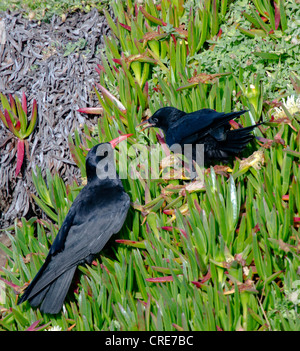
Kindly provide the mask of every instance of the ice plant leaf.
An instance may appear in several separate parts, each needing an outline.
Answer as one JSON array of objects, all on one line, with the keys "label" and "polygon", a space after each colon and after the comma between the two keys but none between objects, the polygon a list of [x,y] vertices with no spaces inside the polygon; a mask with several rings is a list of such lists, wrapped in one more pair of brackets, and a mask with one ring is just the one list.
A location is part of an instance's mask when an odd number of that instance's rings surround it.
[{"label": "ice plant leaf", "polygon": [[122,63],[121,59],[114,59],[116,58],[112,59],[113,62],[117,64],[122,65]]},{"label": "ice plant leaf", "polygon": [[174,230],[172,229],[176,229],[176,230],[181,232],[182,235],[186,238],[188,237],[186,231],[182,229],[176,227],[168,226],[165,226],[161,227],[161,229],[171,232]]},{"label": "ice plant leaf", "polygon": [[105,96],[112,102],[121,110],[126,110],[126,109],[122,103],[114,96],[104,87],[98,83],[96,83],[97,86],[100,90],[103,95],[104,96]]},{"label": "ice plant leaf", "polygon": [[282,31],[285,31],[288,27],[287,23],[287,19],[285,11],[285,1],[283,0],[279,0],[279,4],[280,18]]},{"label": "ice plant leaf", "polygon": [[276,1],[274,1],[273,4],[274,4],[275,12],[275,30],[277,30],[279,26],[280,22],[280,10],[277,4],[276,5]]},{"label": "ice plant leaf", "polygon": [[82,174],[82,178],[86,176],[85,163],[85,158],[82,152],[82,150],[74,145],[71,135],[69,135],[68,138],[68,143],[71,154],[72,157],[74,161],[80,169]]},{"label": "ice plant leaf", "polygon": [[7,125],[9,129],[15,136],[20,137],[20,136],[16,128],[15,128],[11,119],[11,117],[8,111],[6,110],[8,109],[5,109],[4,114],[6,121]]},{"label": "ice plant leaf", "polygon": [[172,326],[178,331],[184,331],[184,328],[174,323],[172,323]]},{"label": "ice plant leaf", "polygon": [[9,93],[9,97],[11,109],[15,115],[17,115],[17,111],[15,101],[12,95],[10,94]]},{"label": "ice plant leaf", "polygon": [[94,114],[101,115],[103,112],[103,108],[101,107],[88,107],[90,108],[86,107],[88,108],[81,108],[77,110],[78,112],[88,114]]},{"label": "ice plant leaf", "polygon": [[[170,268],[162,267],[155,266],[151,266],[151,268],[155,271],[165,274],[169,274],[171,273],[171,269]],[[182,272],[181,271],[180,269],[175,269],[173,268],[172,270],[174,274],[178,274]]]},{"label": "ice plant leaf", "polygon": [[19,131],[21,126],[20,120],[17,120],[15,127],[17,131]]},{"label": "ice plant leaf", "polygon": [[162,20],[159,19],[151,15],[141,6],[140,6],[139,10],[141,11],[148,20],[158,25],[162,25],[165,26],[168,24]]},{"label": "ice plant leaf", "polygon": [[22,103],[22,108],[24,111],[26,116],[27,114],[27,102],[25,93],[23,91],[22,96],[22,100],[21,105]]},{"label": "ice plant leaf", "polygon": [[145,243],[145,241],[136,241],[124,239],[117,239],[119,240],[114,240],[118,243],[134,247],[144,249],[146,248]]},{"label": "ice plant leaf", "polygon": [[1,277],[0,276],[0,281],[1,281],[12,288],[13,288],[17,295],[18,294],[21,292],[22,288],[19,286]]},{"label": "ice plant leaf", "polygon": [[235,121],[234,120],[230,120],[229,123],[233,129],[239,129],[240,128],[239,124]]},{"label": "ice plant leaf", "polygon": [[[51,321],[46,324],[44,324],[38,327],[37,326],[41,321],[42,320],[37,320],[39,321],[36,321],[30,325],[31,326],[27,328],[26,331],[37,331],[45,329],[45,328],[51,324]],[[70,328],[72,327],[68,328],[68,331]]]},{"label": "ice plant leaf", "polygon": [[119,23],[121,27],[122,27],[128,30],[129,31],[131,31],[131,26],[126,25],[121,23]]},{"label": "ice plant leaf", "polygon": [[0,117],[4,125],[8,128],[9,128],[8,125],[8,124],[4,115],[0,109]]},{"label": "ice plant leaf", "polygon": [[189,83],[179,87],[179,88],[176,89],[176,91],[181,91],[185,89],[190,89],[197,86],[199,84],[195,82],[193,83]]},{"label": "ice plant leaf", "polygon": [[171,232],[172,232],[174,227],[172,226],[164,226],[162,227],[161,228],[161,229]]},{"label": "ice plant leaf", "polygon": [[32,197],[37,204],[47,215],[48,216],[56,222],[58,222],[58,218],[57,214],[52,211],[49,206],[48,206],[38,197],[33,194],[31,194]]},{"label": "ice plant leaf", "polygon": [[286,153],[296,157],[300,158],[300,152],[295,151],[291,150],[288,148],[287,148],[283,150],[283,152],[287,152]]},{"label": "ice plant leaf", "polygon": [[160,33],[157,31],[153,31],[145,33],[142,39],[140,39],[140,42],[147,43],[149,41],[157,41],[161,39],[162,39],[168,35],[167,33]]},{"label": "ice plant leaf", "polygon": [[173,276],[165,276],[165,277],[149,278],[146,279],[146,281],[150,282],[157,283],[172,282],[174,280]]},{"label": "ice plant leaf", "polygon": [[165,141],[163,136],[162,135],[157,133],[156,135],[159,142],[162,148],[166,155],[166,156],[170,156],[170,150],[167,145]]},{"label": "ice plant leaf", "polygon": [[35,99],[33,101],[32,110],[31,119],[28,127],[25,134],[24,138],[25,138],[31,135],[35,127],[37,120],[37,103]]},{"label": "ice plant leaf", "polygon": [[262,37],[266,37],[267,35],[268,34],[264,31],[260,29],[252,29],[248,30],[243,28],[239,26],[236,28],[243,33],[251,38],[255,38],[257,36]]},{"label": "ice plant leaf", "polygon": [[[20,135],[22,136],[22,140],[24,138],[26,134],[27,122],[27,112],[25,113],[25,112],[19,99],[17,97],[15,98],[18,114],[18,116],[20,124],[19,129],[15,128],[18,130],[20,129]],[[27,107],[26,106],[26,111],[27,111]]]},{"label": "ice plant leaf", "polygon": [[1,93],[0,92],[0,97],[2,105],[4,109],[11,110],[11,107],[6,96]]},{"label": "ice plant leaf", "polygon": [[111,29],[116,36],[118,37],[118,31],[117,27],[109,13],[105,8],[104,11],[103,11],[106,18],[108,24]]},{"label": "ice plant leaf", "polygon": [[24,157],[24,151],[25,141],[21,139],[18,140],[17,149],[17,164],[15,174],[16,178],[17,177],[21,169],[23,163]]}]

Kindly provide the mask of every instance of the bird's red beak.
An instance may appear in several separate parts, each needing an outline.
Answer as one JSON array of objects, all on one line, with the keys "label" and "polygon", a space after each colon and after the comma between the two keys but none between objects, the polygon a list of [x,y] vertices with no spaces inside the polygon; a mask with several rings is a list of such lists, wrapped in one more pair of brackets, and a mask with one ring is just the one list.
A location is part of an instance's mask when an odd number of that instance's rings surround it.
[{"label": "bird's red beak", "polygon": [[122,141],[133,135],[134,134],[125,134],[127,135],[122,135],[114,139],[109,142],[111,145],[113,149]]},{"label": "bird's red beak", "polygon": [[153,126],[155,125],[150,123],[149,124],[149,119],[146,120],[142,122],[138,125],[136,126],[138,127],[143,125],[147,125],[145,127],[140,130],[140,131],[144,131],[144,130]]}]

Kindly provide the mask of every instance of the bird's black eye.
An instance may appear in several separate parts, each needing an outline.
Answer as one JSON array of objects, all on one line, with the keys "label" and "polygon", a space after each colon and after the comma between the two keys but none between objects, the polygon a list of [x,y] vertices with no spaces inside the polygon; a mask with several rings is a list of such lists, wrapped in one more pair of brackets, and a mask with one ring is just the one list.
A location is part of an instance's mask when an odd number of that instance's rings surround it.
[{"label": "bird's black eye", "polygon": [[153,123],[157,123],[158,122],[158,118],[154,117],[155,118],[151,118],[151,119]]}]

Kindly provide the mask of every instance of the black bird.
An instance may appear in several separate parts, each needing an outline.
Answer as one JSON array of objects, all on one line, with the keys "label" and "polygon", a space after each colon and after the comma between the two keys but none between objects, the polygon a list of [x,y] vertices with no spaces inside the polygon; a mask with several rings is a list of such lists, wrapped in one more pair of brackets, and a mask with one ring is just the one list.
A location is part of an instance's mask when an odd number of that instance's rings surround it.
[{"label": "black bird", "polygon": [[91,264],[95,255],[101,251],[112,235],[119,232],[125,220],[130,204],[130,199],[124,189],[115,169],[113,157],[113,150],[118,143],[133,134],[127,134],[106,143],[98,144],[89,151],[86,160],[87,184],[81,191],[73,203],[50,249],[43,265],[18,301],[18,305],[27,300],[34,307],[40,306],[40,310],[45,313],[56,314],[61,310],[77,266],[84,263]]},{"label": "black bird", "polygon": [[184,145],[189,144],[193,146],[193,159],[195,159],[195,145],[200,144],[204,144],[204,158],[205,164],[210,164],[214,161],[222,161],[227,162],[230,156],[236,155],[243,150],[246,146],[254,137],[251,133],[257,125],[232,130],[229,121],[247,112],[246,109],[238,112],[220,113],[210,109],[203,109],[190,113],[186,113],[173,107],[164,107],[156,111],[150,118],[139,124],[139,126],[146,125],[142,130],[151,127],[161,128],[165,134],[166,142],[170,148],[175,144],[179,144],[183,149]]}]

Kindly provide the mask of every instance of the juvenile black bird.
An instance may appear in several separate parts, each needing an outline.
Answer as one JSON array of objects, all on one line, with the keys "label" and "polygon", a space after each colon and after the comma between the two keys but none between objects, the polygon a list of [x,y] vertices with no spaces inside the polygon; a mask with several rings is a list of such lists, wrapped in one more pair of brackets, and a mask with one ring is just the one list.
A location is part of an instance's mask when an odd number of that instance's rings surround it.
[{"label": "juvenile black bird", "polygon": [[[220,113],[210,109],[202,109],[188,114],[173,107],[165,107],[158,110],[149,118],[140,124],[145,126],[142,130],[151,127],[161,128],[165,134],[166,142],[170,148],[173,144],[178,144],[182,147],[187,144],[194,146],[197,144],[204,144],[204,159],[206,165],[214,161],[227,161],[230,156],[236,155],[243,150],[246,146],[254,137],[251,133],[257,125],[232,130],[229,121],[243,114],[248,111],[243,110],[238,112],[224,113]],[[193,160],[195,155],[193,148]]]},{"label": "juvenile black bird", "polygon": [[19,304],[27,300],[34,307],[40,306],[40,310],[45,313],[55,314],[60,311],[72,281],[73,276],[78,265],[86,263],[91,264],[95,254],[99,253],[113,234],[118,233],[124,223],[130,204],[130,199],[124,189],[115,169],[113,157],[113,150],[118,143],[133,134],[128,134],[115,139],[108,143],[103,143],[93,147],[88,153],[86,160],[87,184],[81,191],[73,203],[51,247],[44,263],[17,303]]}]

